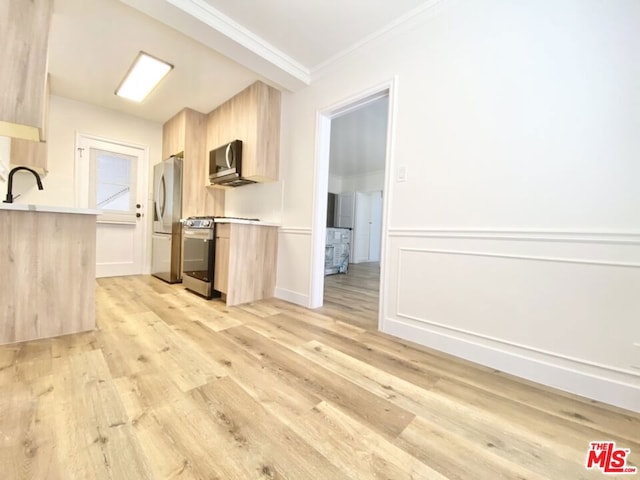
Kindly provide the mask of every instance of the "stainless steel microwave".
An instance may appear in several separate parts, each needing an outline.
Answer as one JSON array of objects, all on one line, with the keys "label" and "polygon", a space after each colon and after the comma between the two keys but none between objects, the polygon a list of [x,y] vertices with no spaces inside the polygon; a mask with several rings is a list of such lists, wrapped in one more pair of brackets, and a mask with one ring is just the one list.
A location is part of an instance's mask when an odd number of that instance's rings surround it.
[{"label": "stainless steel microwave", "polygon": [[242,173],[241,169],[242,163],[242,140],[235,140],[229,143],[212,150],[209,153],[209,179],[211,184],[219,184],[231,186],[235,186],[246,183],[254,183],[250,181],[244,181],[241,177]]}]

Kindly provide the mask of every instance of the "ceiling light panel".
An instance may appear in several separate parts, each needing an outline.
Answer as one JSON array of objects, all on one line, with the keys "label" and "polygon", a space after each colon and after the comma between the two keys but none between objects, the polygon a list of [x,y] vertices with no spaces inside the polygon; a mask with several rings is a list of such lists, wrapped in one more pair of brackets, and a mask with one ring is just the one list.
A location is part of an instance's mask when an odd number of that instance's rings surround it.
[{"label": "ceiling light panel", "polygon": [[173,66],[161,60],[143,52],[140,52],[137,57],[132,66],[116,91],[116,95],[140,103],[171,70]]}]

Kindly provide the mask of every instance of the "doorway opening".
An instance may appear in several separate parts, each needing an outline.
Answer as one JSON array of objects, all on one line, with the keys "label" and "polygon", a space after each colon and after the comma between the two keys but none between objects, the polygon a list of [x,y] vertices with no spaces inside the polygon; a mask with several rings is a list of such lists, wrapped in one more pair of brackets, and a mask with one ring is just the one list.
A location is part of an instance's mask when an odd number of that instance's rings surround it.
[{"label": "doorway opening", "polygon": [[318,113],[318,119],[314,221],[312,235],[313,245],[310,308],[323,307],[334,316],[367,329],[374,329],[381,324],[383,303],[386,215],[388,200],[391,143],[393,127],[394,82],[392,81],[362,93]]}]

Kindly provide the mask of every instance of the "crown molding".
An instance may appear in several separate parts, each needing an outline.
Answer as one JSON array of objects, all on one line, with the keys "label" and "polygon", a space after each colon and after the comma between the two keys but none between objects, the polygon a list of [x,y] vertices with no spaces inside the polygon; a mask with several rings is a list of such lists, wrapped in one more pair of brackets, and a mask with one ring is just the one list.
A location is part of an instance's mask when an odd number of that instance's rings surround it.
[{"label": "crown molding", "polygon": [[326,68],[364,46],[393,32],[401,31],[403,27],[408,27],[409,22],[416,17],[432,10],[436,7],[445,2],[447,0],[429,0],[410,11],[371,34],[365,37],[338,53],[310,69],[310,76],[311,80],[315,79]]},{"label": "crown molding", "polygon": [[164,0],[168,3],[188,14],[239,44],[307,85],[311,83],[311,75],[309,69],[249,30],[244,27],[203,0]]}]

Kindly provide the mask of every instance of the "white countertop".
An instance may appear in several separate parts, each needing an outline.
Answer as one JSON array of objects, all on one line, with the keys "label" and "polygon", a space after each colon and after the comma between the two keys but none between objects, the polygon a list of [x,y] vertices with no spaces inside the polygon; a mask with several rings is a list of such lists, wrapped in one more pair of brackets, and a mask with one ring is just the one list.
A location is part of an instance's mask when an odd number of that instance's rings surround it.
[{"label": "white countertop", "polygon": [[0,210],[23,211],[28,211],[46,213],[59,213],[74,214],[97,215],[102,214],[101,210],[58,206],[35,205],[31,204],[7,203],[0,203]]},{"label": "white countertop", "polygon": [[229,218],[215,218],[214,221],[216,223],[227,223],[248,224],[261,226],[278,227],[281,225],[274,223],[261,221]]}]

